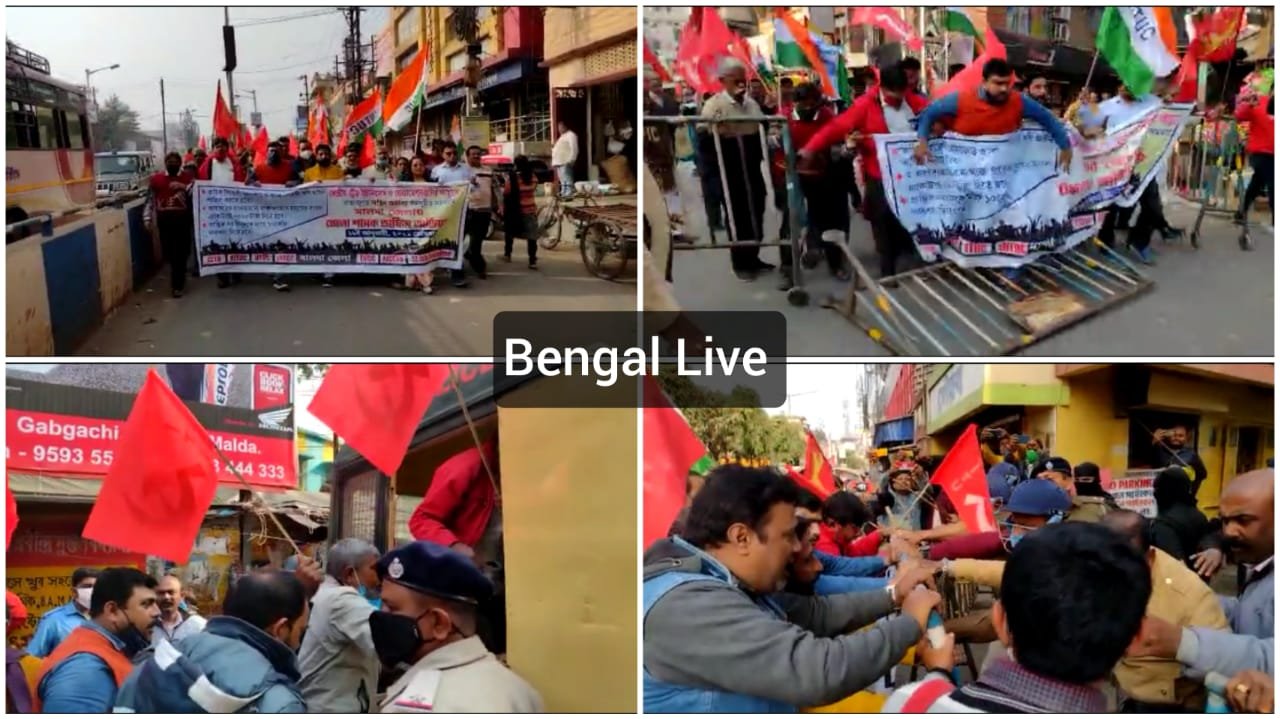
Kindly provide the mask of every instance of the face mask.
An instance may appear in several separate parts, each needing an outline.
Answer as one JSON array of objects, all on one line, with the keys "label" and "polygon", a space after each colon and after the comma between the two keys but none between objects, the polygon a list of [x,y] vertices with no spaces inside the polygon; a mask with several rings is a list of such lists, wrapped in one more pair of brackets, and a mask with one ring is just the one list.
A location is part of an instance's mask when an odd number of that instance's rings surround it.
[{"label": "face mask", "polygon": [[83,608],[88,608],[90,605],[93,587],[82,587],[76,589],[76,604]]},{"label": "face mask", "polygon": [[740,103],[743,102],[746,96],[747,92],[746,88],[738,88],[732,92],[732,95],[736,101]]},{"label": "face mask", "polygon": [[300,156],[304,159],[312,159],[313,155],[312,151],[308,150],[304,150],[300,152]]},{"label": "face mask", "polygon": [[805,121],[811,121],[815,117],[817,112],[816,108],[797,108],[796,113],[800,120]]},{"label": "face mask", "polygon": [[228,152],[224,149],[218,149],[214,151],[214,156],[218,161],[222,161],[227,159]]},{"label": "face mask", "polygon": [[175,176],[181,171],[181,167],[177,165],[167,165],[166,170],[170,176]]},{"label": "face mask", "polygon": [[278,164],[280,157],[279,152],[274,150],[267,153],[267,159],[269,164],[273,165]]},{"label": "face mask", "polygon": [[1039,457],[1039,453],[1035,450],[1026,450],[1026,458],[1028,463],[1033,465],[1037,462]]},{"label": "face mask", "polygon": [[414,655],[423,643],[418,626],[418,621],[422,615],[417,618],[400,615],[384,611],[375,611],[369,615],[369,621],[372,643],[381,662],[388,668],[395,668],[413,661]]},{"label": "face mask", "polygon": [[379,169],[384,170],[389,166],[389,160],[386,158],[380,158],[376,161],[376,165]]},{"label": "face mask", "polygon": [[375,609],[381,609],[381,605],[382,603],[380,597],[373,594],[362,584],[357,587],[357,590],[361,597],[366,599]]}]

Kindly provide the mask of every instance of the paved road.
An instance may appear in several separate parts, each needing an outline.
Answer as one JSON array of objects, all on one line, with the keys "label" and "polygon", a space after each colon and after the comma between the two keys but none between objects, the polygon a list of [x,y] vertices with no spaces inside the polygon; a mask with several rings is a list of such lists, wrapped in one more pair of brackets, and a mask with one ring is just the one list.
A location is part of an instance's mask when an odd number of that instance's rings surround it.
[{"label": "paved road", "polygon": [[394,290],[378,279],[323,288],[315,278],[298,276],[290,293],[274,292],[266,275],[248,276],[242,285],[218,290],[213,277],[190,280],[186,296],[176,301],[169,296],[167,273],[162,273],[131,297],[76,353],[93,356],[173,356],[307,358],[345,356],[427,357],[434,356],[492,356],[492,319],[498,311],[612,310],[629,311],[636,309],[635,269],[618,282],[608,282],[587,274],[572,240],[551,251],[539,249],[539,270],[528,270],[522,245],[514,250],[512,263],[501,262],[501,233],[486,243],[489,279],[473,279],[470,289],[454,289],[443,276],[436,277],[434,296]]},{"label": "paved road", "polygon": [[[1192,250],[1186,242],[1168,245],[1156,240],[1157,264],[1148,271],[1156,284],[1150,291],[1036,343],[1021,353],[1028,356],[1271,356],[1274,345],[1274,232],[1267,215],[1260,215],[1267,225],[1254,233],[1257,249],[1244,253],[1237,245],[1238,229],[1224,219],[1208,216],[1203,224],[1199,250]],[[812,300],[808,307],[792,307],[776,288],[777,275],[763,275],[754,282],[744,282],[731,275],[727,251],[677,251],[673,271],[677,298],[684,309],[778,310],[788,319],[788,352],[793,356],[886,356],[886,351],[838,313],[817,305],[822,298],[843,293],[846,286],[830,277],[823,267],[805,274]],[[869,226],[859,215],[854,217],[851,234],[853,253],[875,274],[877,265]],[[1194,219],[1195,207],[1175,198],[1166,203],[1166,214],[1173,225],[1189,227]],[[776,232],[778,217],[771,211],[766,219],[766,233]],[[777,249],[767,248],[761,252],[765,262],[778,263]]]}]

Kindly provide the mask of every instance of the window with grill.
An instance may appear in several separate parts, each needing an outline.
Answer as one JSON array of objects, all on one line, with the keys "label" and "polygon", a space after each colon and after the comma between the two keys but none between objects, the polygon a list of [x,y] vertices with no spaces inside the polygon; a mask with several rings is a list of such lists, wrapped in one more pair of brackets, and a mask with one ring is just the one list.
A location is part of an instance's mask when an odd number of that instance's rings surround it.
[{"label": "window with grill", "polygon": [[6,143],[7,147],[27,149],[35,149],[40,147],[34,106],[28,104],[10,100],[7,105],[6,120]]}]

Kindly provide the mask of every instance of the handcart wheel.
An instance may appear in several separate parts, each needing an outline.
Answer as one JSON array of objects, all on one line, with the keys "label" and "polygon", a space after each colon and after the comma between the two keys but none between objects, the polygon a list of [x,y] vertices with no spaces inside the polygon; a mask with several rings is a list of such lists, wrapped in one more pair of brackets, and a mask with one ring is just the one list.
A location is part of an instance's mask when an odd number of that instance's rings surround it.
[{"label": "handcart wheel", "polygon": [[1199,235],[1198,231],[1193,230],[1189,235],[1189,239],[1191,246],[1195,249],[1199,249]]},{"label": "handcart wheel", "polygon": [[1250,232],[1247,227],[1243,228],[1239,237],[1239,244],[1242,250],[1246,251],[1250,251],[1254,249],[1254,243]]},{"label": "handcart wheel", "polygon": [[792,287],[787,292],[787,300],[792,306],[800,307],[808,305],[810,297],[808,291],[801,287]]}]

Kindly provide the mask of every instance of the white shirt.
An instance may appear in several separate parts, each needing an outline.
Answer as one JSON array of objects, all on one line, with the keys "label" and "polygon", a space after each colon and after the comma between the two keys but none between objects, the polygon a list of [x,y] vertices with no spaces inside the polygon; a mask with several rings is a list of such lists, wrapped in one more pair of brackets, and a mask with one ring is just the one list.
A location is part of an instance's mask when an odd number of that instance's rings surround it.
[{"label": "white shirt", "polygon": [[1106,119],[1106,128],[1108,132],[1129,124],[1145,112],[1162,104],[1161,100],[1153,95],[1147,95],[1132,101],[1128,101],[1117,95],[1099,104],[1097,117]]},{"label": "white shirt", "polygon": [[389,165],[384,169],[379,169],[376,164],[366,167],[362,172],[361,177],[376,180],[389,180],[394,169],[393,165]]},{"label": "white shirt", "polygon": [[431,172],[431,180],[444,184],[465,182],[470,183],[475,172],[467,165],[461,163],[451,166],[447,163],[443,163],[434,167]]},{"label": "white shirt", "polygon": [[552,149],[552,166],[558,166],[571,165],[576,161],[578,154],[578,140],[576,134],[570,130],[561,134],[555,143]]},{"label": "white shirt", "polygon": [[901,100],[896,108],[885,102],[882,95],[881,106],[889,133],[912,133],[911,122],[916,116],[905,98]]},{"label": "white shirt", "polygon": [[211,159],[210,166],[210,178],[212,182],[223,184],[233,184],[235,181],[233,160],[229,158],[222,161]]}]

